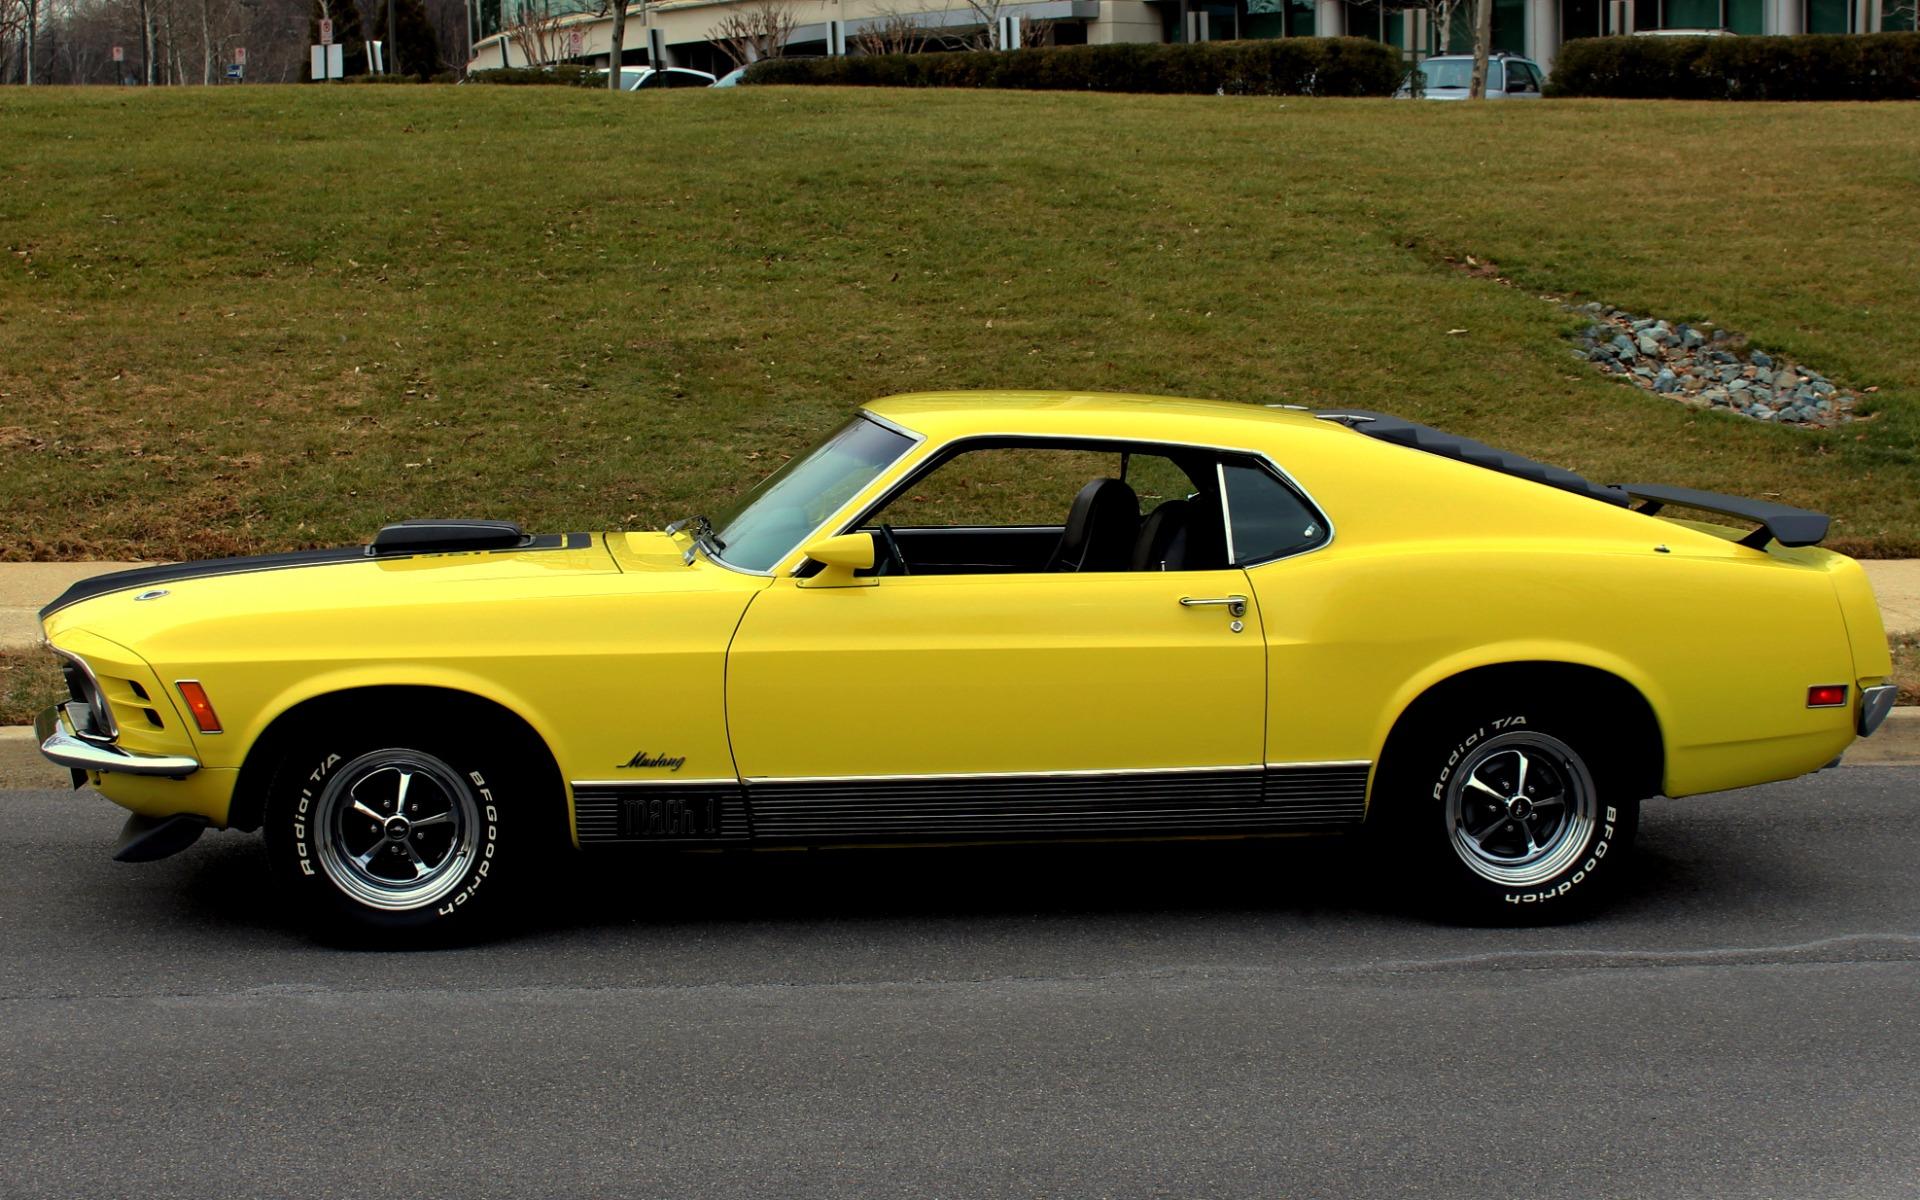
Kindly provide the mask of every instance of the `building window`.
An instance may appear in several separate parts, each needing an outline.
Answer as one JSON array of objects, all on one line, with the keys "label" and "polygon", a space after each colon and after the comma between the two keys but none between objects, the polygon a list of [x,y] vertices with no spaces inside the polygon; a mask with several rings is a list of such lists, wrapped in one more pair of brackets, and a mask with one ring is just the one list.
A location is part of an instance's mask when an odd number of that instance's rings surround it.
[{"label": "building window", "polygon": [[1724,27],[1737,34],[1744,35],[1760,35],[1764,33],[1764,0],[1726,0],[1724,10]]},{"label": "building window", "polygon": [[1692,29],[1716,29],[1723,26],[1719,0],[1664,0],[1663,28]]},{"label": "building window", "polygon": [[1835,34],[1852,32],[1851,26],[1852,6],[1851,0],[1806,0],[1806,16],[1805,31],[1809,33]]}]

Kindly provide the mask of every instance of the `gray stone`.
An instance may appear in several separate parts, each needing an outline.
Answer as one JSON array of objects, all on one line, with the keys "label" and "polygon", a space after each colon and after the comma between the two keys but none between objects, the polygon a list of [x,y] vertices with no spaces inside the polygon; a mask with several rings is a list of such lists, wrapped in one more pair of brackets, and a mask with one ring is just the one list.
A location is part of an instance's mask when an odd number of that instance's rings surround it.
[{"label": "gray stone", "polygon": [[1773,359],[1768,355],[1761,351],[1756,350],[1750,355],[1750,359],[1753,364],[1758,367],[1769,368],[1773,366]]},{"label": "gray stone", "polygon": [[1643,332],[1638,338],[1636,343],[1639,353],[1644,356],[1651,357],[1657,356],[1659,351],[1659,342],[1653,337]]},{"label": "gray stone", "polygon": [[1656,322],[1650,318],[1641,318],[1631,322],[1630,326],[1631,330],[1637,333],[1653,327]]},{"label": "gray stone", "polygon": [[1643,365],[1637,365],[1632,368],[1632,373],[1636,376],[1650,380],[1654,377],[1654,373],[1651,368]]},{"label": "gray stone", "polygon": [[1753,378],[1757,384],[1771,385],[1774,381],[1774,372],[1764,367],[1756,369]]},{"label": "gray stone", "polygon": [[1817,397],[1828,397],[1834,394],[1836,389],[1828,381],[1816,379],[1808,385],[1808,389]]},{"label": "gray stone", "polygon": [[1818,411],[1825,412],[1831,411],[1833,407],[1832,403],[1829,399],[1822,398],[1816,402],[1815,406]]},{"label": "gray stone", "polygon": [[1712,342],[1719,343],[1729,340],[1729,334],[1724,329],[1715,329],[1712,335]]},{"label": "gray stone", "polygon": [[1684,325],[1679,332],[1683,343],[1689,349],[1700,348],[1704,343],[1704,339],[1698,331]]},{"label": "gray stone", "polygon": [[1635,343],[1624,334],[1616,334],[1610,343],[1622,356],[1632,356],[1635,352]]},{"label": "gray stone", "polygon": [[1653,386],[1655,391],[1664,394],[1679,390],[1678,377],[1669,369],[1663,369],[1654,377]]},{"label": "gray stone", "polygon": [[1756,405],[1748,410],[1748,414],[1758,421],[1771,421],[1775,419],[1775,414],[1772,410]]},{"label": "gray stone", "polygon": [[1738,392],[1747,390],[1751,386],[1750,381],[1743,378],[1736,377],[1729,382],[1729,388],[1733,391]]}]

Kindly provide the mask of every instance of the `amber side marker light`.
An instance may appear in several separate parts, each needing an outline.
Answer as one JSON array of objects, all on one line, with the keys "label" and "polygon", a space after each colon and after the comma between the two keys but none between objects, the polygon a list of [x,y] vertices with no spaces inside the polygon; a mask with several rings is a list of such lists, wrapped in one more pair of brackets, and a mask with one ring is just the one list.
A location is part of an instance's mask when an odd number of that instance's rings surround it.
[{"label": "amber side marker light", "polygon": [[1807,707],[1812,708],[1835,707],[1843,706],[1847,702],[1848,690],[1847,685],[1819,685],[1808,688]]},{"label": "amber side marker light", "polygon": [[201,684],[193,680],[182,680],[176,682],[176,687],[185,701],[194,720],[201,732],[211,734],[222,733],[222,725]]}]

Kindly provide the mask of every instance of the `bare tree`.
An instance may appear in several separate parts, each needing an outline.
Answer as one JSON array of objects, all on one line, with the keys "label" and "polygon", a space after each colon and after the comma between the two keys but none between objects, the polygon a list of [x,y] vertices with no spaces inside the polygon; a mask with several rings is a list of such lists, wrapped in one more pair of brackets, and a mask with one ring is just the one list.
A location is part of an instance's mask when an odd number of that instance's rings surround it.
[{"label": "bare tree", "polygon": [[797,25],[797,15],[783,0],[761,0],[756,6],[731,12],[706,35],[739,67],[770,58],[781,56]]},{"label": "bare tree", "polygon": [[1473,53],[1474,57],[1468,97],[1471,101],[1485,98],[1489,66],[1493,0],[1476,0],[1477,6]]},{"label": "bare tree", "polygon": [[851,40],[860,53],[866,55],[915,54],[925,50],[938,36],[922,23],[919,14],[908,14],[895,9],[881,11],[878,17],[853,34]]},{"label": "bare tree", "polygon": [[612,16],[608,78],[608,89],[618,92],[622,85],[622,71],[628,1],[624,0],[610,0]]},{"label": "bare tree", "polygon": [[508,39],[520,50],[528,66],[539,67],[556,62],[560,56],[560,48],[563,44],[560,30],[565,13],[555,13],[543,7],[537,10],[530,4],[524,4],[519,9],[513,22],[506,24],[504,30]]}]

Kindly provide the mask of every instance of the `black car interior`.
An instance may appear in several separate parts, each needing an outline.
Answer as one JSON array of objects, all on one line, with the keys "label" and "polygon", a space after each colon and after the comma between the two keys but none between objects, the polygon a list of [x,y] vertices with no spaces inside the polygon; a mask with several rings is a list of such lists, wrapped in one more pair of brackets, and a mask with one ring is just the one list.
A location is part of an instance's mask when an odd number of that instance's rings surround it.
[{"label": "black car interior", "polygon": [[1178,467],[1191,493],[1143,503],[1127,477],[1130,454],[1118,451],[1119,475],[1094,478],[1078,490],[1060,525],[953,526],[895,526],[887,522],[886,505],[857,527],[875,536],[876,565],[862,575],[1163,571],[1222,569],[1227,566],[1226,542],[1214,455],[1206,451],[1155,450]]}]

